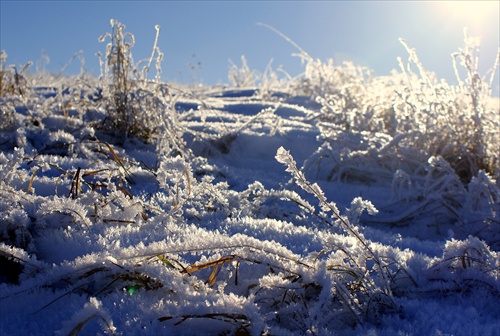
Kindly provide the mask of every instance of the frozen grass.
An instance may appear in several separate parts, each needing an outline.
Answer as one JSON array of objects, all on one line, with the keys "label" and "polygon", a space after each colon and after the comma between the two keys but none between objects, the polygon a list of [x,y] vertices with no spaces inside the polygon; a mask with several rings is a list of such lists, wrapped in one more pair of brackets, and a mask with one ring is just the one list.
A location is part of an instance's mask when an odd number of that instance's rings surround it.
[{"label": "frozen grass", "polygon": [[[1,53],[0,102],[2,123],[0,135],[0,334],[207,334],[212,335],[337,334],[498,334],[500,317],[496,304],[500,296],[500,206],[498,144],[498,101],[490,96],[496,65],[488,80],[478,78],[473,42],[466,36],[466,46],[455,55],[468,74],[455,88],[425,71],[415,52],[403,41],[409,55],[408,63],[390,77],[372,77],[368,69],[315,60],[297,46],[306,71],[296,79],[268,68],[261,77],[245,63],[231,68],[232,87],[185,88],[159,81],[161,54],[155,41],[152,56],[141,64],[132,61],[133,38],[119,22],[111,21],[112,31],[101,38],[109,39],[99,79],[86,76],[60,77],[8,67],[6,52]],[[147,80],[149,67],[156,60],[157,77]]]}]

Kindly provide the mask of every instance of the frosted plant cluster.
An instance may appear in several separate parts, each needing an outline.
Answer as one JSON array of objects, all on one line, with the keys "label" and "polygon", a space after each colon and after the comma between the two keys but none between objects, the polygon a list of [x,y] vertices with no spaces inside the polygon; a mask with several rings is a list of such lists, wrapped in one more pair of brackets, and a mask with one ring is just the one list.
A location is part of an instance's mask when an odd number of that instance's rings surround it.
[{"label": "frosted plant cluster", "polygon": [[[70,78],[28,73],[26,67],[7,66],[7,53],[0,53],[0,334],[223,335],[416,335],[469,334],[498,335],[500,317],[497,305],[500,297],[500,188],[498,99],[490,96],[492,81],[478,77],[474,45],[466,35],[466,47],[455,54],[455,66],[465,66],[468,75],[456,88],[426,72],[414,51],[403,41],[410,60],[391,76],[373,77],[369,70],[347,63],[338,67],[332,60],[319,61],[298,48],[306,69],[300,77],[283,77],[269,67],[261,77],[242,58],[243,68],[231,67],[232,86],[192,87],[160,82],[162,52],[158,45],[159,26],[150,59],[135,63],[132,57],[133,37],[121,23],[111,20],[112,31],[100,38],[108,43],[101,58],[101,76],[93,79],[84,73]],[[153,62],[157,72],[154,81],[147,78]]]}]

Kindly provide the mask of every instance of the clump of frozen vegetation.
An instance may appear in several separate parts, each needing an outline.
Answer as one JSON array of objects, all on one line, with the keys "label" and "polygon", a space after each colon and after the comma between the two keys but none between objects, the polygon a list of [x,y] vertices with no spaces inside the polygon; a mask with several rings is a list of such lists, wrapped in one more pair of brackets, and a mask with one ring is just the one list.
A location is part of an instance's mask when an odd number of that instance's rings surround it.
[{"label": "clump of frozen vegetation", "polygon": [[[125,32],[124,24],[111,20],[111,32],[100,37],[107,43],[99,79],[84,74],[68,77],[28,73],[29,64],[18,69],[7,65],[7,53],[0,53],[0,283],[0,334],[187,334],[234,335],[423,334],[498,333],[500,317],[496,306],[500,295],[500,220],[498,100],[490,96],[498,60],[488,80],[478,77],[474,41],[468,37],[454,59],[466,69],[466,75],[455,87],[426,72],[414,51],[403,41],[410,58],[393,76],[373,77],[368,70],[349,63],[340,66],[314,59],[298,47],[306,70],[300,77],[280,76],[269,67],[262,76],[251,70],[243,57],[243,67],[231,67],[232,88],[188,89],[160,82],[162,55],[158,47],[159,26],[151,58],[137,64],[132,60],[133,35]],[[147,78],[153,61],[158,72],[154,81]],[[458,311],[467,318],[456,319]]]},{"label": "clump of frozen vegetation", "polygon": [[[411,148],[409,155],[419,158],[427,158],[431,156],[440,156],[447,160],[463,181],[468,182],[481,169],[498,176],[500,169],[498,155],[500,148],[498,109],[498,100],[491,98],[493,79],[498,63],[496,59],[490,79],[481,77],[478,73],[478,44],[465,33],[465,47],[452,56],[459,82],[459,86],[451,86],[444,80],[438,81],[435,75],[426,71],[418,58],[416,51],[410,48],[405,41],[401,40],[410,55],[406,67],[400,57],[399,61],[402,73],[387,77],[372,78],[368,70],[347,63],[343,66],[334,66],[332,60],[325,64],[315,60],[309,60],[304,82],[322,107],[316,116],[327,129],[323,133],[329,138],[336,137],[337,129],[341,127],[341,134],[350,133],[355,136],[367,132],[371,133],[367,137],[373,138],[374,133],[383,133],[385,141],[379,145],[385,154],[389,150],[398,150],[402,156]],[[466,78],[461,80],[458,68],[457,59],[466,71]],[[418,75],[412,71],[412,65],[418,69]]]},{"label": "clump of frozen vegetation", "polygon": [[[165,115],[169,105],[170,96],[158,81],[161,76],[161,62],[163,55],[158,46],[160,27],[156,26],[156,37],[151,56],[149,60],[135,64],[132,55],[132,49],[134,45],[134,35],[125,32],[125,25],[115,20],[111,20],[112,31],[100,37],[98,41],[103,42],[110,40],[106,47],[104,58],[100,54],[101,72],[100,78],[102,90],[100,94],[107,113],[104,125],[125,138],[129,136],[138,137],[148,140],[158,131],[162,121],[159,115]],[[151,64],[156,55],[156,73],[155,81],[148,81],[148,75]],[[158,116],[150,111],[159,110]]]}]

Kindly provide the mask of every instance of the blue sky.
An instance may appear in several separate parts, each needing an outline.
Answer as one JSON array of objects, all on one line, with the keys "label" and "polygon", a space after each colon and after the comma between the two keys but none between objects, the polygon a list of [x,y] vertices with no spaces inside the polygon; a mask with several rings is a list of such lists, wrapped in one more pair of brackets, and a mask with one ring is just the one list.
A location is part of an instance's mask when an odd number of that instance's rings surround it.
[{"label": "blue sky", "polygon": [[[164,81],[174,80],[186,83],[201,81],[205,84],[226,83],[230,59],[239,66],[241,55],[245,55],[250,68],[263,72],[272,58],[273,69],[281,65],[293,76],[304,70],[298,58],[291,56],[296,50],[281,37],[256,23],[261,22],[271,25],[291,38],[313,57],[323,60],[331,58],[338,64],[346,59],[371,68],[376,75],[387,75],[393,69],[398,68],[397,57],[407,58],[407,53],[397,38],[402,37],[416,50],[425,68],[437,73],[438,77],[453,81],[454,77],[450,54],[463,45],[463,27],[468,25],[471,36],[481,36],[480,70],[484,73],[493,64],[500,41],[500,32],[498,1],[486,1],[486,8],[476,1],[474,7],[454,6],[465,2],[409,1],[196,1],[10,1],[0,0],[0,48],[9,54],[7,64],[23,64],[28,61],[34,61],[33,71],[44,53],[51,59],[45,70],[58,73],[76,52],[83,51],[88,72],[95,75],[100,74],[96,52],[104,52],[105,44],[97,41],[99,36],[110,30],[110,18],[116,19],[126,25],[126,30],[135,35],[136,43],[133,52],[135,61],[146,58],[150,55],[155,35],[155,23],[161,26],[159,46],[166,56],[162,64]],[[66,73],[78,72],[81,65],[75,60]],[[189,63],[196,69],[191,71]]]}]

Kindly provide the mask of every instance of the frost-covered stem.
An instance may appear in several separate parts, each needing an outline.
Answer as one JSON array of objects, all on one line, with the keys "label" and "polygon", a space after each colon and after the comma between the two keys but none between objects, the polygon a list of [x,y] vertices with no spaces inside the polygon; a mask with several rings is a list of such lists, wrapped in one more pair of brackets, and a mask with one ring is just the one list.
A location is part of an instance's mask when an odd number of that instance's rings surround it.
[{"label": "frost-covered stem", "polygon": [[[410,62],[413,61],[417,67],[422,78],[430,89],[432,89],[435,95],[435,89],[426,71],[419,59],[415,49],[414,48],[410,48],[404,39],[401,38],[399,39],[401,43],[405,48],[409,54],[408,64],[408,68],[410,68]],[[427,100],[430,101],[426,94],[422,89],[421,91],[422,93]]]},{"label": "frost-covered stem", "polygon": [[275,28],[267,24],[259,22],[256,25],[264,27],[271,30],[272,31],[284,39],[293,46],[299,51],[299,57],[304,61],[310,62],[314,59],[303,49],[295,42],[290,38]]},{"label": "frost-covered stem", "polygon": [[381,260],[363,239],[351,224],[348,219],[340,215],[340,212],[334,203],[329,203],[320,187],[316,183],[312,184],[306,179],[302,172],[297,169],[295,161],[289,152],[282,147],[277,150],[276,159],[277,161],[287,166],[286,171],[291,173],[296,182],[303,190],[312,194],[319,200],[321,209],[326,212],[331,211],[336,218],[340,221],[345,230],[359,242],[369,254],[372,259],[379,268],[380,274],[386,286],[386,294],[390,297],[392,297],[392,292],[389,285],[389,280],[386,275]]},{"label": "frost-covered stem", "polygon": [[351,298],[349,292],[344,288],[346,287],[339,285],[341,284],[336,284],[335,287],[337,293],[340,297],[344,304],[350,312],[356,319],[359,324],[359,325],[363,326],[364,325],[362,319],[359,315],[359,311],[361,311],[361,306],[360,308],[359,304],[355,304]]},{"label": "frost-covered stem", "polygon": [[345,217],[341,216],[339,211],[336,205],[328,202],[320,187],[316,183],[312,184],[306,179],[302,172],[297,169],[296,164],[291,154],[282,147],[280,147],[277,152],[276,157],[277,161],[286,165],[287,165],[286,171],[291,173],[298,185],[304,190],[314,195],[319,200],[322,210],[326,212],[331,211],[336,218],[341,222],[343,227],[364,246],[373,258],[377,260],[375,254],[361,237],[354,229]]},{"label": "frost-covered stem", "polygon": [[250,250],[259,251],[276,256],[280,258],[305,267],[309,269],[314,269],[313,266],[301,261],[297,259],[292,258],[281,253],[275,250],[271,250],[266,248],[247,243],[240,244],[230,244],[223,246],[212,246],[214,245],[191,248],[181,248],[170,250],[159,250],[141,254],[131,255],[117,256],[115,260],[128,260],[140,258],[148,259],[159,255],[166,254],[193,253],[197,253],[205,251],[217,251],[222,250],[241,249],[245,249],[245,248]]},{"label": "frost-covered stem", "polygon": [[156,82],[160,82],[161,78],[162,71],[161,67],[161,63],[163,59],[164,55],[163,54],[160,50],[161,49],[157,48],[157,55],[156,64],[156,69],[157,73],[155,78]]},{"label": "frost-covered stem", "polygon": [[413,91],[413,89],[411,81],[409,75],[406,70],[405,68],[401,57],[397,57],[398,63],[401,69],[407,80],[408,84],[411,89],[412,93]]},{"label": "frost-covered stem", "polygon": [[7,57],[7,53],[3,50],[0,50],[0,98],[3,94],[3,91],[7,89],[6,80],[7,76],[6,75],[5,66]]},{"label": "frost-covered stem", "polygon": [[460,55],[459,53],[453,53],[452,56],[452,61],[455,74],[457,80],[460,88],[463,89],[464,85],[463,81],[462,81],[458,70],[457,63],[457,57],[461,56]]},{"label": "frost-covered stem", "polygon": [[[148,62],[147,66],[143,69],[143,74],[145,81],[147,78],[148,72],[155,54],[156,53],[158,53],[158,57],[160,57],[160,55],[159,50],[157,46],[159,38],[160,28],[160,26],[159,25],[155,25],[156,34],[154,43],[151,55],[148,61]],[[158,71],[158,66],[157,69]]]},{"label": "frost-covered stem", "polygon": [[492,68],[491,69],[491,74],[489,82],[489,89],[490,95],[491,95],[494,78],[496,74],[500,60],[500,47],[499,47],[494,64]]},{"label": "frost-covered stem", "polygon": [[[473,58],[474,54],[472,50],[474,46],[469,38],[467,29],[464,29],[465,50],[461,51],[462,63],[467,71],[467,83],[469,86],[469,93],[471,97],[473,112],[472,118],[475,126],[473,139],[475,148],[474,149],[478,156],[480,161],[482,161],[484,148],[481,140],[481,136],[483,133],[483,129],[481,119],[482,110],[480,101],[481,97],[480,95],[482,87],[482,81],[477,71],[478,65],[478,57]],[[476,54],[478,53],[477,46],[476,47]]]}]

